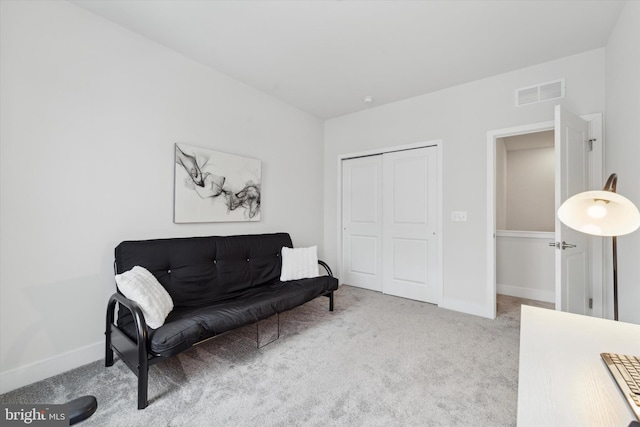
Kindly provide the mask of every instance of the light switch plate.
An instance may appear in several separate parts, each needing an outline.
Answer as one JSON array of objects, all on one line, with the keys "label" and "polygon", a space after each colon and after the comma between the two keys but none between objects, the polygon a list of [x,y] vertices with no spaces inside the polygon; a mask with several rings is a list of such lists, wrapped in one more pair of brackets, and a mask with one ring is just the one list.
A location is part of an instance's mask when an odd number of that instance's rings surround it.
[{"label": "light switch plate", "polygon": [[466,222],[467,220],[467,212],[465,211],[452,211],[451,216],[451,221],[458,222]]}]

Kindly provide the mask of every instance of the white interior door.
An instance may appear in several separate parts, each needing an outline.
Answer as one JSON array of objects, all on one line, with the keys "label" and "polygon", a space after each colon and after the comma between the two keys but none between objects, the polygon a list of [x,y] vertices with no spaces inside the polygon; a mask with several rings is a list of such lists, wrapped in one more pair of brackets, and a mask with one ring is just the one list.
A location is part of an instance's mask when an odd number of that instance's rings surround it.
[{"label": "white interior door", "polygon": [[383,154],[383,197],[384,201],[383,216],[383,292],[389,294],[438,304],[437,282],[438,278],[437,259],[437,199],[436,195],[437,181],[436,165],[437,147],[432,147],[416,149]]},{"label": "white interior door", "polygon": [[[556,216],[555,238],[556,242],[556,309],[579,314],[589,314],[589,303],[591,284],[589,264],[590,252],[588,235],[576,231],[566,226],[559,221]],[[556,166],[555,190],[556,198],[555,207],[557,211],[562,203],[569,197],[577,193],[589,190],[589,123],[583,120],[560,106],[555,106],[555,144]]]},{"label": "white interior door", "polygon": [[342,160],[342,239],[343,243],[342,258],[342,281],[347,284],[378,291],[382,291],[382,154],[381,155]]}]

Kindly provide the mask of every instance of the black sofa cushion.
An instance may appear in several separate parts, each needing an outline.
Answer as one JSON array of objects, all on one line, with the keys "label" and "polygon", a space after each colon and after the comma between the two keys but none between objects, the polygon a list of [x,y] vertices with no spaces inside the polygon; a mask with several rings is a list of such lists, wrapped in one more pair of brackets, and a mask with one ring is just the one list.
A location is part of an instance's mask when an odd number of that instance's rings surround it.
[{"label": "black sofa cushion", "polygon": [[[264,286],[253,288],[234,298],[199,307],[185,307],[174,309],[167,318],[164,325],[155,330],[148,329],[148,350],[151,354],[167,357],[180,353],[198,342],[221,333],[265,319],[275,314],[289,310],[328,292],[338,288],[337,279],[329,276],[322,276],[311,279],[301,279],[296,281],[276,282]],[[128,335],[135,337],[135,329],[133,323],[128,323],[122,327]]]},{"label": "black sofa cushion", "polygon": [[202,306],[239,295],[254,287],[270,284],[279,281],[281,266],[281,250],[283,246],[292,247],[290,236],[286,233],[274,233],[274,234],[177,238],[122,242],[115,248],[116,272],[121,273],[129,270],[137,265],[144,267],[154,275],[170,295],[176,308]]}]

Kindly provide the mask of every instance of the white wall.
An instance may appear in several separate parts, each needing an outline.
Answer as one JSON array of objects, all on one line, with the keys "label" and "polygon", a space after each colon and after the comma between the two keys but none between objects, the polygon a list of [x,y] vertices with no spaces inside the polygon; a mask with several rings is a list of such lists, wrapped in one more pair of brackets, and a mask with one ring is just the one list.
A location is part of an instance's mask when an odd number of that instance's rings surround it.
[{"label": "white wall", "polygon": [[495,180],[496,184],[495,201],[496,230],[554,231],[555,226],[555,184],[554,180],[555,170],[554,131],[545,131],[496,139]]},{"label": "white wall", "polygon": [[554,179],[555,159],[555,152],[553,146],[535,149],[515,150],[507,151],[507,230],[554,231],[555,227],[555,183]]},{"label": "white wall", "polygon": [[[605,167],[607,174],[618,173],[617,191],[640,207],[640,2],[628,1],[608,41],[606,48],[606,102],[605,129],[606,134],[605,157]],[[640,324],[640,230],[632,234],[618,237],[619,320]],[[612,316],[612,275],[610,267],[611,253],[605,258],[609,262],[608,279],[608,297],[609,315]],[[607,240],[606,248],[611,247]]]},{"label": "white wall", "polygon": [[[337,197],[337,155],[436,139],[443,139],[443,235],[444,257],[443,273],[444,289],[441,303],[443,307],[491,317],[494,309],[491,305],[491,291],[487,282],[487,234],[486,139],[487,131],[553,120],[553,102],[549,102],[514,108],[514,89],[565,77],[568,96],[559,102],[567,108],[580,115],[604,110],[604,48],[592,51],[500,75],[330,120],[325,123],[325,247],[331,263],[337,265],[338,244]],[[468,211],[468,222],[450,222],[451,211]]]},{"label": "white wall", "polygon": [[510,231],[496,231],[496,285],[497,293],[512,296],[555,303],[555,252],[549,248],[549,244],[555,242],[554,232]]},{"label": "white wall", "polygon": [[[219,235],[288,231],[298,246],[322,243],[322,152],[323,126],[319,120],[64,1],[0,1],[1,12],[0,59],[1,126],[0,209],[0,383],[2,392],[103,357],[105,308],[108,295],[115,291],[112,268],[114,246],[122,240],[180,236]],[[263,198],[262,221],[253,223],[172,224],[174,143],[181,142],[262,160]]]}]

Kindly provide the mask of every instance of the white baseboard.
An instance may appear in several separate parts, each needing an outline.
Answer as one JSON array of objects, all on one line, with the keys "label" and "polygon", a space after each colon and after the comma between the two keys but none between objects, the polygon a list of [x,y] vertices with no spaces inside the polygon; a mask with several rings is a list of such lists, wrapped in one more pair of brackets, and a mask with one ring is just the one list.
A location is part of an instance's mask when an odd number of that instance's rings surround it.
[{"label": "white baseboard", "polygon": [[541,301],[553,303],[555,302],[555,292],[536,289],[526,288],[508,285],[501,284],[497,284],[496,287],[498,294]]},{"label": "white baseboard", "polygon": [[8,392],[78,367],[95,361],[104,357],[104,340],[96,343],[46,359],[0,373],[0,394]]}]

